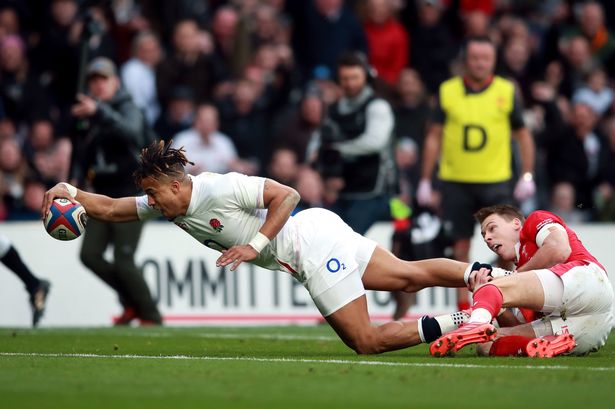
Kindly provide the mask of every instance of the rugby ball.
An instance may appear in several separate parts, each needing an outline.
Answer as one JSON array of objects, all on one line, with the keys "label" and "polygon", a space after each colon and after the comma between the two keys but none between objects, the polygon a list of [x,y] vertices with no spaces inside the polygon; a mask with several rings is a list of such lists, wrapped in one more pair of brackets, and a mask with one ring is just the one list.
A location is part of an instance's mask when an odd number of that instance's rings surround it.
[{"label": "rugby ball", "polygon": [[52,204],[49,212],[44,221],[44,226],[47,232],[55,239],[65,241],[72,240],[80,236],[85,229],[87,221],[87,215],[84,207],[80,204],[71,202],[70,200],[63,198],[55,198]]}]

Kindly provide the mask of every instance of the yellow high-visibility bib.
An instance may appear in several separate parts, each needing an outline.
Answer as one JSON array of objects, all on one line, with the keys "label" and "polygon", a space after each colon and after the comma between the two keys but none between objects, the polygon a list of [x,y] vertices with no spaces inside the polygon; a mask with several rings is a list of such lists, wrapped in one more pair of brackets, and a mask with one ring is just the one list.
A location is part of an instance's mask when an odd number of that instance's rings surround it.
[{"label": "yellow high-visibility bib", "polygon": [[509,117],[514,105],[514,86],[510,81],[496,76],[488,87],[480,93],[466,93],[462,77],[454,77],[441,84],[439,94],[441,106],[446,116],[443,131],[439,176],[441,180],[470,183],[495,183],[505,181],[511,178],[511,130]]}]

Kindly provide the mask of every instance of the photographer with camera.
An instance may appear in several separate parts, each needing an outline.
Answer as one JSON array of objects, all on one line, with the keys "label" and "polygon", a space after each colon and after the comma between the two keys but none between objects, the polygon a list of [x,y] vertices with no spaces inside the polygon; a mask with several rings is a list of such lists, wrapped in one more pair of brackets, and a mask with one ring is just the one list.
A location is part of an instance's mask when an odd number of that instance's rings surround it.
[{"label": "photographer with camera", "polygon": [[357,233],[364,234],[375,221],[390,219],[389,201],[396,192],[396,170],[392,146],[394,119],[392,108],[387,101],[376,96],[370,84],[375,76],[364,55],[355,51],[341,56],[338,62],[338,82],[343,95],[336,103],[329,107],[327,115],[314,137],[312,148],[318,152],[315,166],[323,178],[328,195],[337,199],[332,207]]},{"label": "photographer with camera", "polygon": [[[114,197],[139,194],[131,175],[137,167],[137,160],[140,150],[147,142],[147,131],[143,114],[120,84],[115,65],[111,60],[98,56],[87,66],[86,75],[88,94],[78,94],[76,103],[71,110],[72,116],[81,122],[83,130],[74,144],[77,148],[73,154],[70,179],[77,184],[97,193]],[[134,319],[140,319],[142,324],[161,324],[160,314],[139,268],[135,265],[134,256],[143,226],[141,221],[125,223],[111,223],[90,219],[84,237],[80,256],[83,263],[118,293],[124,312],[115,324],[128,324]],[[106,261],[104,254],[109,245],[113,246],[113,261]]]}]

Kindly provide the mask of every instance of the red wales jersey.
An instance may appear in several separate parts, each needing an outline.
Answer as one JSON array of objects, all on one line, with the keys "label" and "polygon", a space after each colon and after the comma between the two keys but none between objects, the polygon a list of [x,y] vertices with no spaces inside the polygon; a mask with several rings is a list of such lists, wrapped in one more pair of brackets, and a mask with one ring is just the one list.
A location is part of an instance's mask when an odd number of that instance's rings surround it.
[{"label": "red wales jersey", "polygon": [[[541,241],[539,237],[541,229],[550,225],[561,225],[566,231],[571,249],[571,253],[567,260],[560,265],[549,268],[556,274],[561,276],[567,271],[575,265],[582,265],[591,262],[596,264],[604,270],[604,268],[597,260],[583,245],[574,231],[570,229],[560,217],[550,212],[539,210],[530,213],[525,222],[520,233],[520,243],[517,267],[520,267],[529,261],[534,255],[540,246],[537,243]],[[565,265],[570,263],[574,264],[566,268]]]}]

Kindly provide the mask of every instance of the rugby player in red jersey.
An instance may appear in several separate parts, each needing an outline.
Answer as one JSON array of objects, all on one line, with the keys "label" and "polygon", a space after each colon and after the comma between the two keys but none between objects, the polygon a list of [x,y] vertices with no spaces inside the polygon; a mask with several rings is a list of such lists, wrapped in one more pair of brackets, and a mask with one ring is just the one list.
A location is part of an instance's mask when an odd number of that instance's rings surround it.
[{"label": "rugby player in red jersey", "polygon": [[[468,323],[442,336],[431,345],[430,351],[433,356],[440,356],[457,351],[466,345],[474,343],[487,343],[478,347],[479,354],[508,355],[520,351],[522,355],[549,357],[565,353],[581,355],[598,350],[604,345],[614,324],[613,313],[613,289],[604,268],[592,254],[584,247],[574,231],[570,229],[560,217],[547,211],[533,211],[526,220],[517,208],[506,205],[498,205],[484,208],[478,211],[475,216],[481,226],[481,233],[488,247],[502,259],[516,262],[517,270],[513,272],[505,272],[500,269],[481,268],[471,272],[467,278],[469,287],[474,290],[474,302],[470,319]],[[542,318],[512,327],[496,329],[490,322],[503,308],[517,307],[530,309],[545,314]]]}]

